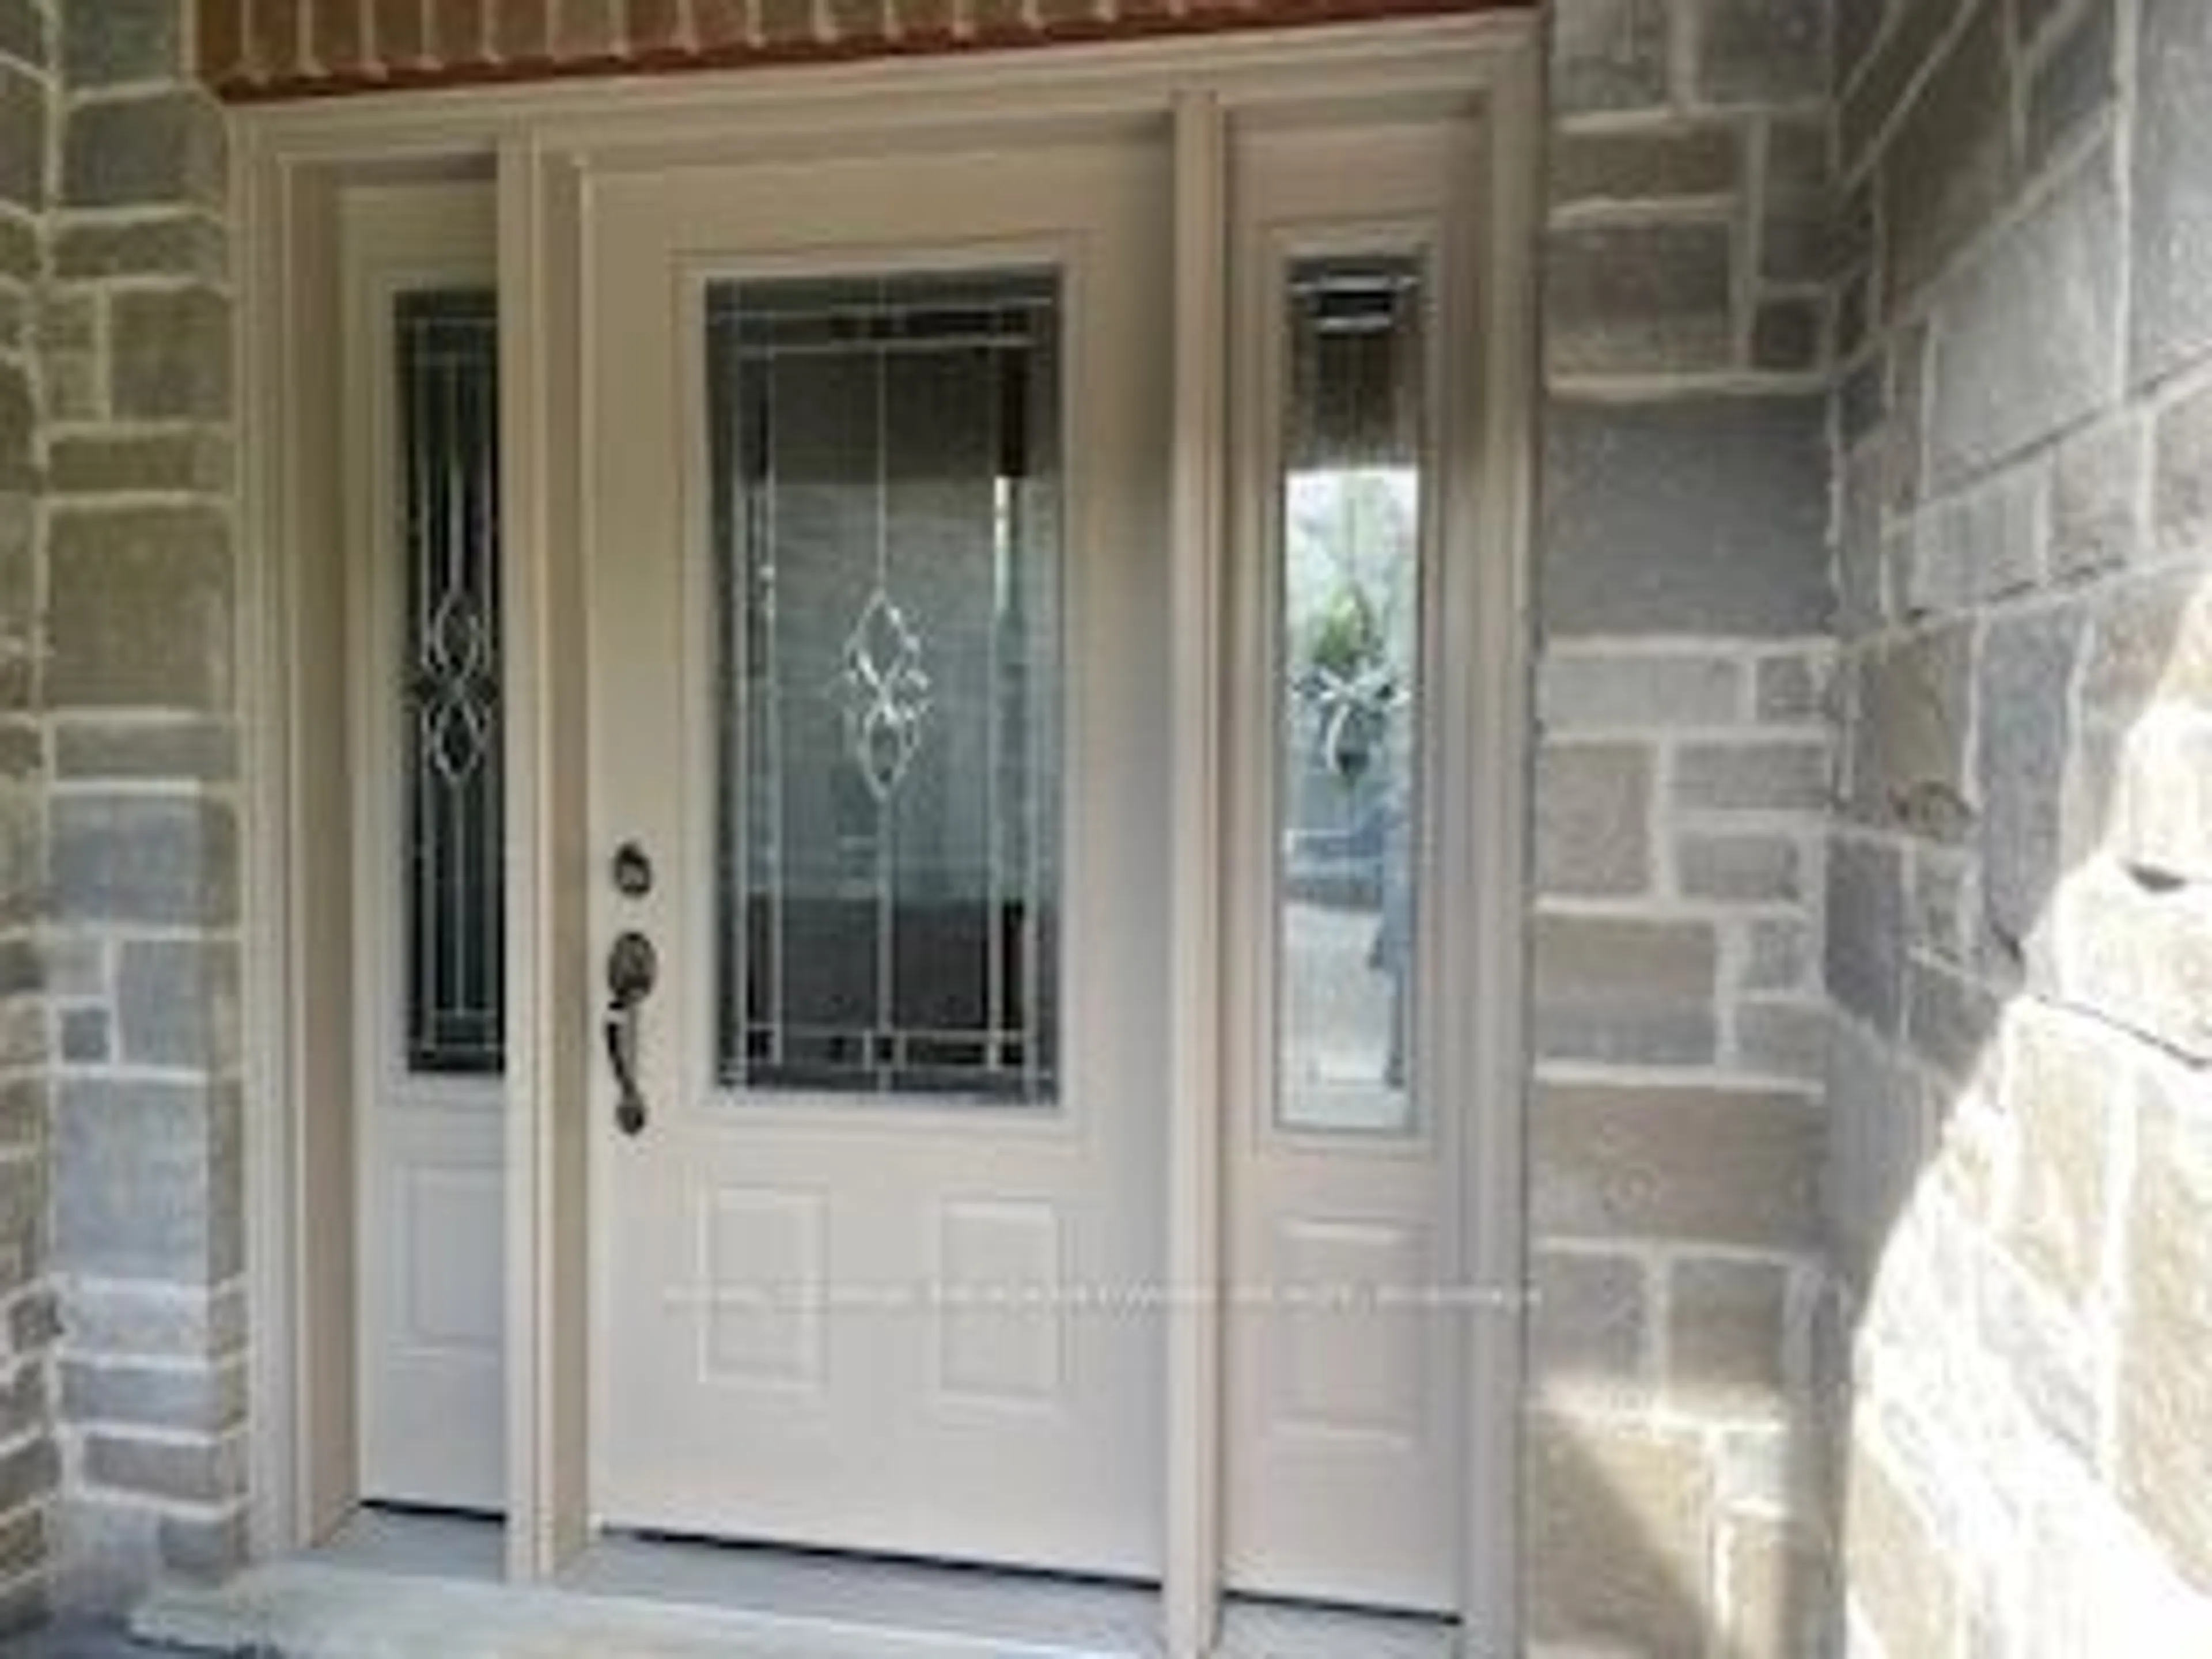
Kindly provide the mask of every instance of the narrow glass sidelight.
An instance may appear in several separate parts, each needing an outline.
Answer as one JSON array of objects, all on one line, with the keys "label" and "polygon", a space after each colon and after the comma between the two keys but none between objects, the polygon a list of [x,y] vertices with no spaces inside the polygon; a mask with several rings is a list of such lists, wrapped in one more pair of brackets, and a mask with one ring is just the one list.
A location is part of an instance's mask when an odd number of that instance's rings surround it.
[{"label": "narrow glass sidelight", "polygon": [[1427,511],[1423,270],[1415,256],[1295,259],[1287,269],[1283,421],[1274,579],[1278,659],[1277,1110],[1291,1129],[1396,1133],[1417,1121],[1412,1063],[1418,959],[1424,514]]},{"label": "narrow glass sidelight", "polygon": [[1048,1104],[1056,1096],[1061,755],[1060,284],[1054,273],[1013,272],[716,283],[708,302],[719,670],[717,1069],[732,1089]]},{"label": "narrow glass sidelight", "polygon": [[482,290],[429,290],[404,294],[394,301],[405,573],[401,647],[405,813],[406,1044],[408,1069],[418,1074],[496,1074],[503,1066],[503,866],[499,559],[497,329],[493,295]]}]

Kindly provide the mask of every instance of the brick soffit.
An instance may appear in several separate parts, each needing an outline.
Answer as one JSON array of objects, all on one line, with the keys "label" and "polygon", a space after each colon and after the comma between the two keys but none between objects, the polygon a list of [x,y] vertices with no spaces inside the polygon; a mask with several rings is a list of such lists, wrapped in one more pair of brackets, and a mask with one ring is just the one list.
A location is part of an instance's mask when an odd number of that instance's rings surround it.
[{"label": "brick soffit", "polygon": [[1539,0],[196,0],[195,54],[201,79],[231,102],[267,101],[398,90],[953,54],[1169,36],[1356,23],[1402,17],[1534,10]]}]

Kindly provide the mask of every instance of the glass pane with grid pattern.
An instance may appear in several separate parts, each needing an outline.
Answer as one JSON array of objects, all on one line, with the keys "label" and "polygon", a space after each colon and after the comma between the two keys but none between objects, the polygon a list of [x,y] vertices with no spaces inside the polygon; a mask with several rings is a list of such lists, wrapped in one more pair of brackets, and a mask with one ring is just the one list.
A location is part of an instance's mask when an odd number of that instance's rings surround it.
[{"label": "glass pane with grid pattern", "polygon": [[1060,295],[1056,275],[1015,272],[716,283],[708,292],[708,353],[720,672],[718,1074],[740,1091],[950,1097],[1036,1105],[1054,1098],[1058,1060],[1060,724]]}]

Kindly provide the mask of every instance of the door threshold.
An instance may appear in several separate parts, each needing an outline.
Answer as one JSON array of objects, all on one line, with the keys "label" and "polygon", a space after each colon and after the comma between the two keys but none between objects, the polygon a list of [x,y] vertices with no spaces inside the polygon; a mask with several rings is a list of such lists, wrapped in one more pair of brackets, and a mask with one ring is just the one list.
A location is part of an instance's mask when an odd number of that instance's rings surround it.
[{"label": "door threshold", "polygon": [[[453,1659],[1164,1659],[1157,1594],[1147,1587],[957,1566],[613,1535],[596,1541],[556,1584],[517,1585],[501,1580],[501,1528],[497,1520],[364,1510],[325,1547],[250,1569],[221,1587],[164,1585],[132,1617],[132,1633],[150,1642],[196,1651],[299,1659],[389,1659],[427,1654]],[[1440,1620],[1237,1601],[1227,1608],[1215,1659],[1454,1659],[1456,1627]]]}]

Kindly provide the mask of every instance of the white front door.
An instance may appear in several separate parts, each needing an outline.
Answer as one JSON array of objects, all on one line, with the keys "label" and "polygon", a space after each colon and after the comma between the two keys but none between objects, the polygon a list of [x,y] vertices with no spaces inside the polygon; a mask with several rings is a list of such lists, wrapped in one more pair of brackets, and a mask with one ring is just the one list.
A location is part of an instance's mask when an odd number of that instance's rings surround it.
[{"label": "white front door", "polygon": [[[1165,157],[1133,143],[601,176],[586,199],[588,514],[596,943],[602,962],[649,940],[653,986],[611,1018],[594,1141],[594,1506],[605,1526],[1151,1577],[1161,1567],[1163,1357],[1156,1288],[1164,1253],[1167,671]],[[613,1078],[628,1069],[641,1112],[623,1117]]]}]

